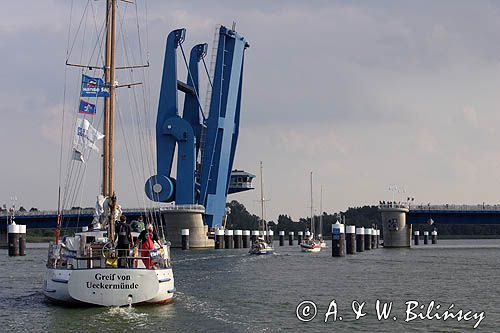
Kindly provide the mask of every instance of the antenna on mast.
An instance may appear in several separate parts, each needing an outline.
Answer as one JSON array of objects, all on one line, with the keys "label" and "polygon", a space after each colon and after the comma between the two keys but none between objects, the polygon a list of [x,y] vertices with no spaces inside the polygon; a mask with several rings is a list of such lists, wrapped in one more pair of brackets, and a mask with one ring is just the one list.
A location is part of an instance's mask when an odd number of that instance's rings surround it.
[{"label": "antenna on mast", "polygon": [[314,221],[313,202],[313,173],[311,170],[310,175],[310,201],[311,207],[310,205],[311,221],[311,234],[314,235],[315,231],[314,225]]},{"label": "antenna on mast", "polygon": [[322,207],[323,195],[323,186],[321,183],[320,188],[320,207],[319,228],[319,232],[317,233],[322,234],[323,232],[323,211]]},{"label": "antenna on mast", "polygon": [[[264,211],[264,204],[265,200],[264,198],[263,183],[263,164],[261,160],[260,163],[260,193],[261,191],[260,195],[261,213],[261,220],[263,221],[265,220]],[[234,22],[233,23],[234,25]]]}]

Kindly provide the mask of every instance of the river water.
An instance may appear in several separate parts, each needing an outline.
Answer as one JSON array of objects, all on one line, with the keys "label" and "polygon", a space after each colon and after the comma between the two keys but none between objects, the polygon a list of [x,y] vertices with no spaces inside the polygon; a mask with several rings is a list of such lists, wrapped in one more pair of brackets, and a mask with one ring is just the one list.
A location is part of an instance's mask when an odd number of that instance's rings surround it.
[{"label": "river water", "polygon": [[[8,258],[6,250],[0,250],[0,331],[11,332],[130,332],[134,331],[177,332],[275,332],[287,330],[317,332],[457,332],[472,331],[483,311],[484,317],[475,330],[481,332],[500,332],[500,281],[499,277],[500,257],[500,240],[440,240],[438,245],[423,245],[410,249],[378,249],[343,258],[331,258],[331,247],[319,253],[302,253],[298,246],[276,247],[276,254],[268,256],[249,256],[244,249],[172,251],[174,274],[177,291],[174,303],[162,306],[146,306],[118,308],[81,307],[67,308],[46,303],[40,291],[45,268],[46,248],[29,248],[27,257]],[[422,317],[431,301],[436,301],[431,314],[441,314],[453,304],[450,312],[471,311],[467,319],[417,319],[406,321],[419,313],[417,309],[423,304]],[[317,310],[314,318],[306,323],[297,318],[297,306],[304,301],[314,302]],[[375,305],[377,300],[388,305],[392,301],[392,310],[387,320],[378,320]],[[298,312],[303,321],[311,319],[315,311],[311,303],[303,303]],[[353,301],[357,310],[365,315],[357,319],[352,307]],[[406,314],[407,306],[412,306],[418,302],[418,307]],[[325,324],[325,315],[329,307],[332,313]]]}]

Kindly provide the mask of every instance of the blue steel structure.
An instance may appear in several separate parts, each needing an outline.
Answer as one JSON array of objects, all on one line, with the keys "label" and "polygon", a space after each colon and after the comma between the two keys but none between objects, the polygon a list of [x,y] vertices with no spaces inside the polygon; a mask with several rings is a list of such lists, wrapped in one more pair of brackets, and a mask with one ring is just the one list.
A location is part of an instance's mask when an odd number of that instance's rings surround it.
[{"label": "blue steel structure", "polygon": [[[244,57],[245,49],[249,46],[245,39],[233,30],[220,26],[219,31],[217,54],[212,84],[212,92],[209,110],[202,110],[199,92],[199,62],[206,56],[207,44],[197,44],[191,49],[186,84],[178,80],[176,55],[179,48],[184,56],[182,46],[186,33],[186,29],[178,29],[171,32],[167,39],[156,127],[157,159],[157,173],[146,181],[145,190],[149,199],[158,202],[174,202],[178,205],[199,204],[205,207],[204,223],[211,228],[221,225],[225,211],[225,207],[236,149],[239,130]],[[185,93],[184,107],[181,114],[178,107],[178,91]],[[177,166],[176,177],[171,176],[176,146],[177,148]],[[208,111],[207,118],[203,111]]]}]

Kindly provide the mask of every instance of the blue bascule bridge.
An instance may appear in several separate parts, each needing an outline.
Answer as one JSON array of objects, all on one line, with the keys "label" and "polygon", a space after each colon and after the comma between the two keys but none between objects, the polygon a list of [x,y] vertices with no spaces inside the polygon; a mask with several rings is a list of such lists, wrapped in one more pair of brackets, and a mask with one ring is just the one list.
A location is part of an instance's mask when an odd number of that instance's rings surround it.
[{"label": "blue bascule bridge", "polygon": [[[198,44],[191,48],[188,63],[183,47],[186,34],[186,29],[178,29],[170,32],[167,39],[156,125],[157,174],[150,177],[145,184],[145,190],[149,199],[156,202],[173,203],[162,208],[162,218],[166,228],[167,238],[172,242],[172,246],[179,246],[180,242],[181,229],[190,229],[190,247],[213,247],[213,240],[208,238],[210,230],[221,227],[226,216],[226,202],[228,194],[253,189],[252,182],[254,175],[238,170],[231,172],[235,156],[239,131],[244,61],[244,54],[249,45],[244,38],[232,29],[220,26],[215,38],[210,73],[204,60],[207,53],[208,44]],[[177,78],[177,54],[180,49],[187,68],[187,78],[185,83]],[[208,102],[202,105],[200,95],[200,72],[208,76],[209,86],[206,98]],[[184,93],[184,105],[181,113],[178,104],[179,93]],[[176,164],[175,178],[172,170]]]}]

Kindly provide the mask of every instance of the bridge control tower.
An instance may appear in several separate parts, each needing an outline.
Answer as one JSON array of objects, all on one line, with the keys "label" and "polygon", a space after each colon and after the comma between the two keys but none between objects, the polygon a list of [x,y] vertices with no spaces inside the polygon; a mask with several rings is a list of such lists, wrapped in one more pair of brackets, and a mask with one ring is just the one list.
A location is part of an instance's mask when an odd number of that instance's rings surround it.
[{"label": "bridge control tower", "polygon": [[384,203],[379,206],[379,210],[381,213],[383,229],[384,248],[409,247],[411,246],[411,241],[412,229],[411,225],[406,223],[406,214],[410,211],[407,203],[395,203]]}]

